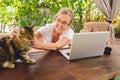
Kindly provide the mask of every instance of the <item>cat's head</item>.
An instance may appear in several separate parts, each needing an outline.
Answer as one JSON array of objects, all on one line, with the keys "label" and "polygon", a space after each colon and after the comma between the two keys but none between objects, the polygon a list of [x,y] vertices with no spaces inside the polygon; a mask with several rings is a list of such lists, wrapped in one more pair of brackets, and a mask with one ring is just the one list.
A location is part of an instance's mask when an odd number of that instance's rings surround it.
[{"label": "cat's head", "polygon": [[34,25],[30,27],[26,26],[22,27],[20,27],[17,35],[16,36],[22,40],[28,40],[28,41],[33,39],[34,37],[34,30],[33,29],[35,25]]}]

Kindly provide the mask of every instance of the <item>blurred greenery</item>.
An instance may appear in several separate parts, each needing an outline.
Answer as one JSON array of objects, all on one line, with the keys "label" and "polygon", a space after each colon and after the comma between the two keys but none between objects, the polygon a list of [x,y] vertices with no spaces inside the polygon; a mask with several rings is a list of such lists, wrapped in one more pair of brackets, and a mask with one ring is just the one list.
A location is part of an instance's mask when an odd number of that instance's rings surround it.
[{"label": "blurred greenery", "polygon": [[[88,21],[102,21],[102,22],[106,21],[106,19],[105,17],[96,6],[96,5],[93,0],[0,0],[0,32],[6,32],[5,29],[5,28],[9,28],[10,30],[15,27],[18,26],[29,26],[34,24],[38,26],[39,27],[45,25],[46,23],[50,23],[53,22],[54,18],[56,14],[61,8],[66,7],[71,8],[73,11],[75,15],[75,16],[72,27],[73,28],[75,32],[79,32],[83,27],[84,23]],[[116,32],[120,32],[119,25],[120,27],[120,23],[118,21],[120,17],[120,15],[118,15],[113,21],[114,27],[115,25],[115,30]]]}]

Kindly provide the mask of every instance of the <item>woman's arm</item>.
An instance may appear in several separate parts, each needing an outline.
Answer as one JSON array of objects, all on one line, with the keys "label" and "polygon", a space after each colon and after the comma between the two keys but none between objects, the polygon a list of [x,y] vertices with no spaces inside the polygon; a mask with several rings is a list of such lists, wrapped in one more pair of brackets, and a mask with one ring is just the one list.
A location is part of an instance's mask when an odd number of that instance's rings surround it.
[{"label": "woman's arm", "polygon": [[49,50],[56,50],[63,47],[64,46],[68,44],[69,44],[70,40],[68,38],[65,37],[61,39],[57,41],[59,42],[53,43],[45,43],[38,41],[40,40],[35,40],[33,43],[33,47],[35,48]]},{"label": "woman's arm", "polygon": [[41,33],[37,31],[37,33],[36,31],[34,35],[36,39],[38,39],[42,38],[42,37]]}]

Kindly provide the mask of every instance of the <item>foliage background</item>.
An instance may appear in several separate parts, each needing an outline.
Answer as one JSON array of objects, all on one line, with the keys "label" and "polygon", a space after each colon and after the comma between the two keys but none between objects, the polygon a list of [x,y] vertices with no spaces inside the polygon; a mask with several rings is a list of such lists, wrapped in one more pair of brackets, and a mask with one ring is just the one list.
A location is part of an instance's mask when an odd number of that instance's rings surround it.
[{"label": "foliage background", "polygon": [[[12,29],[17,26],[29,26],[34,24],[38,26],[38,29],[41,26],[46,25],[44,24],[53,22],[54,18],[56,14],[61,8],[66,7],[71,8],[74,12],[75,16],[72,28],[73,28],[75,32],[79,32],[82,28],[85,22],[90,21],[102,21],[102,22],[106,21],[106,19],[104,15],[100,12],[93,0],[0,0],[0,32],[7,32],[6,29],[7,28],[8,28],[10,32],[11,30]],[[119,25],[120,26],[119,22],[120,18],[120,15],[118,15],[113,21],[114,29],[115,27],[116,36],[119,37],[120,29]]]}]

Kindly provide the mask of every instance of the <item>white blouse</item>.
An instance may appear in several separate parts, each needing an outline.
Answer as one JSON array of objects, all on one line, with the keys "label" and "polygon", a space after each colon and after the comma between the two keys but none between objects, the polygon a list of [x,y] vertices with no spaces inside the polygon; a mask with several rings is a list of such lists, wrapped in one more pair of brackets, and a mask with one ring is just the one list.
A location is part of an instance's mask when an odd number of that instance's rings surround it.
[{"label": "white blouse", "polygon": [[[37,30],[41,33],[41,34],[45,42],[52,42],[54,29],[55,25],[55,23],[50,23],[52,24],[47,24],[44,26],[43,26]],[[74,32],[72,29],[73,28],[69,28],[67,29],[60,35],[60,39],[64,37],[66,37],[70,40],[72,40]]]}]

